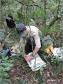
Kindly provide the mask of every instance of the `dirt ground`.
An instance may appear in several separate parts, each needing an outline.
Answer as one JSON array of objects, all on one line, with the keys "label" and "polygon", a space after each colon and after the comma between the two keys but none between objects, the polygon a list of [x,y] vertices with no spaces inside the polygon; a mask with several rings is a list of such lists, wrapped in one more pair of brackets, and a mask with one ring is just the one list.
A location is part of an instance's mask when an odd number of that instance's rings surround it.
[{"label": "dirt ground", "polygon": [[[19,60],[15,61],[14,66],[10,72],[10,78],[12,82],[12,84],[20,84],[16,81],[19,80],[25,80],[27,83],[24,84],[63,84],[63,70],[62,68],[59,74],[55,75],[52,70],[52,69],[56,70],[54,69],[59,69],[57,68],[53,68],[53,66],[51,68],[51,66],[44,70],[44,72],[42,76],[40,77],[44,79],[44,83],[39,83],[39,82],[36,76],[37,73],[36,72],[32,72],[30,68],[28,66],[25,60],[23,59],[22,58],[20,62]],[[62,36],[59,34],[54,33],[53,36],[55,41],[54,45],[55,44],[54,46],[58,46],[59,47],[63,45],[63,38],[62,40],[63,37],[63,36]],[[59,43],[59,44],[58,45],[58,43]],[[61,43],[62,43],[62,44],[61,45]],[[39,76],[38,77],[39,79]],[[21,84],[22,84],[22,83],[21,82]]]},{"label": "dirt ground", "polygon": [[[24,59],[22,59],[21,62],[17,61],[15,62],[14,66],[11,71],[10,74],[10,78],[12,82],[12,84],[20,84],[16,81],[19,80],[25,80],[27,83],[24,84],[43,84],[43,83],[39,83],[39,82],[36,76],[37,72],[32,72],[30,68],[28,66]],[[48,67],[50,68],[44,69],[44,71],[41,77],[44,79],[44,83],[45,84],[63,84],[63,70],[61,70],[61,72],[57,75],[55,75],[52,71],[52,67]],[[38,77],[39,79],[39,76]]]}]

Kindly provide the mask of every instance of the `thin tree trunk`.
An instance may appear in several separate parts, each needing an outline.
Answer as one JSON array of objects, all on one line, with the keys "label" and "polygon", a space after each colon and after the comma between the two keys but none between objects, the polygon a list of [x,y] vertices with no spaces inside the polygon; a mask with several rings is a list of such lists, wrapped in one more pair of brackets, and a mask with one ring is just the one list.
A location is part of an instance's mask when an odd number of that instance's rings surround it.
[{"label": "thin tree trunk", "polygon": [[43,19],[44,25],[43,25],[45,29],[46,27],[46,0],[44,0],[44,21]]},{"label": "thin tree trunk", "polygon": [[57,2],[58,4],[56,15],[53,19],[48,26],[49,29],[53,24],[54,26],[54,24],[57,20],[58,24],[57,22],[58,27],[60,27],[60,23],[61,17],[60,15],[59,17],[61,9],[60,4],[61,0],[60,0]]},{"label": "thin tree trunk", "polygon": [[[61,0],[58,1],[58,6],[57,13],[59,16],[60,18],[61,9],[61,5],[60,7]],[[58,19],[57,24],[58,24],[58,28],[60,28],[60,19]]]}]

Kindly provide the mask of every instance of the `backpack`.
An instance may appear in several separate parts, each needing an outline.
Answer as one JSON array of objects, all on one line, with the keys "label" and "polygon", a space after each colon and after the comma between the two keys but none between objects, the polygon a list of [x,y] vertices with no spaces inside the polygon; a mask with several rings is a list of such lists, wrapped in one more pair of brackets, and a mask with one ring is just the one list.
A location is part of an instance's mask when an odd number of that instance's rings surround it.
[{"label": "backpack", "polygon": [[44,37],[41,39],[42,46],[44,46],[46,48],[50,45],[52,44],[53,46],[53,42],[54,40],[49,36],[51,35],[48,35]]}]

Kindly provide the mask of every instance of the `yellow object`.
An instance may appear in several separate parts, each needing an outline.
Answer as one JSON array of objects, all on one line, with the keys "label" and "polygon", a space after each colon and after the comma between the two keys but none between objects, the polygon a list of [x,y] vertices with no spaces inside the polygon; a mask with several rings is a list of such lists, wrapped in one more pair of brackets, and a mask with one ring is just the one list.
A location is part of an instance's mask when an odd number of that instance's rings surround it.
[{"label": "yellow object", "polygon": [[53,45],[48,46],[45,50],[45,51],[47,54],[51,54],[52,53],[54,48],[53,49]]}]

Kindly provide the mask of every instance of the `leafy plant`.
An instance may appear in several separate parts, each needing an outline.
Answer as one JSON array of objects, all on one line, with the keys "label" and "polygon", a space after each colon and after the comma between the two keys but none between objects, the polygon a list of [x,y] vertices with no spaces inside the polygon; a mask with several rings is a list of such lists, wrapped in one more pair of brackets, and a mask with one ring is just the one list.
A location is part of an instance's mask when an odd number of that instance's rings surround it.
[{"label": "leafy plant", "polygon": [[0,78],[8,78],[9,76],[9,74],[8,73],[13,65],[11,60],[8,59],[10,58],[3,56],[2,57],[0,60],[1,60],[0,67]]},{"label": "leafy plant", "polygon": [[27,84],[29,83],[25,80],[18,80],[18,84]]}]

